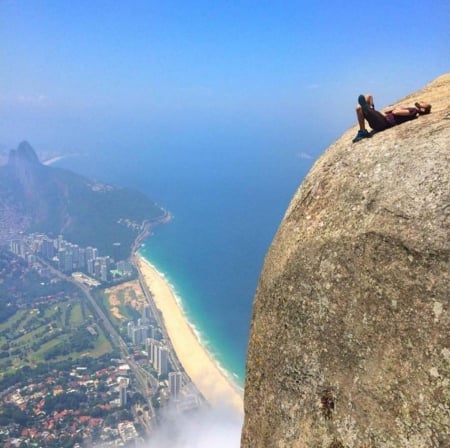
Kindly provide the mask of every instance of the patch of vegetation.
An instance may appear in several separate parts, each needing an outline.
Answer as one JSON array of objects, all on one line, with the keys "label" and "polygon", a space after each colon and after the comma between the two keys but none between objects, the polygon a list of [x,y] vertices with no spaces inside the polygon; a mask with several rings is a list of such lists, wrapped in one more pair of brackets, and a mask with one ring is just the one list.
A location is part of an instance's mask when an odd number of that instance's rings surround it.
[{"label": "patch of vegetation", "polygon": [[27,314],[27,310],[23,309],[18,311],[16,307],[16,310],[8,319],[3,321],[0,325],[0,334],[6,331],[10,331],[10,328],[13,328],[17,326],[19,322],[23,320],[25,315]]},{"label": "patch of vegetation", "polygon": [[1,339],[0,352],[0,375],[10,373],[24,366],[34,367],[41,362],[53,362],[68,359],[76,359],[84,356],[88,353],[92,356],[99,356],[112,351],[112,347],[102,328],[93,323],[92,319],[84,319],[86,305],[77,299],[68,299],[57,304],[42,305],[36,308],[18,310],[13,316],[1,325],[0,332]]},{"label": "patch of vegetation", "polygon": [[21,425],[22,426],[27,426],[33,422],[33,418],[28,414],[20,409],[20,408],[13,404],[6,404],[2,406],[0,417],[0,426],[6,426],[12,423]]},{"label": "patch of vegetation", "polygon": [[90,352],[90,355],[94,357],[98,357],[103,355],[112,351],[112,346],[108,338],[106,337],[104,332],[102,331],[99,335],[94,348],[95,349]]},{"label": "patch of vegetation", "polygon": [[0,323],[10,318],[20,308],[26,305],[35,304],[42,302],[48,302],[50,298],[54,301],[61,299],[76,292],[76,287],[70,283],[62,281],[59,279],[50,279],[41,275],[33,269],[22,259],[16,256],[4,248],[0,248]]},{"label": "patch of vegetation", "polygon": [[51,364],[42,362],[32,367],[27,365],[6,373],[0,378],[0,390],[5,390],[12,386],[20,384],[27,384],[33,381],[37,382],[40,378],[49,376],[49,372],[61,371],[59,372],[68,372],[73,368],[81,365],[86,368],[86,373],[90,374],[100,369],[109,367],[111,364],[111,358],[120,358],[120,353],[116,351],[112,351],[103,355],[98,358],[89,356],[84,357],[81,362],[79,359],[73,359],[57,360]]},{"label": "patch of vegetation", "polygon": [[129,320],[136,320],[140,318],[142,314],[137,310],[130,305],[131,304],[126,303],[124,307],[124,313],[128,318],[129,316]]},{"label": "patch of vegetation", "polygon": [[28,266],[26,262],[2,248],[0,254],[0,378],[7,376],[25,367],[33,368],[44,361],[47,365],[65,360],[78,359],[87,355],[99,356],[112,351],[112,346],[104,330],[95,323],[94,314],[87,303],[81,297],[78,288],[70,283],[58,280],[53,281],[41,276]]},{"label": "patch of vegetation", "polygon": [[107,294],[103,291],[96,291],[96,293],[94,294],[97,301],[102,309],[115,326],[119,323],[119,319],[117,319],[115,315],[111,312],[111,306],[109,300],[109,298],[110,294]]},{"label": "patch of vegetation", "polygon": [[116,306],[118,311],[123,318],[124,319],[118,319],[111,310],[112,306],[111,307],[110,299],[111,293],[105,293],[103,292],[98,296],[101,300],[104,310],[114,322],[115,322],[116,326],[121,326],[124,320],[127,321],[134,320],[140,317],[140,313],[127,303],[126,296],[127,294],[122,290],[115,293],[118,303]]},{"label": "patch of vegetation", "polygon": [[70,324],[75,326],[80,325],[81,325],[84,320],[83,316],[82,307],[80,303],[76,303],[71,309],[69,316],[70,316],[69,320]]}]

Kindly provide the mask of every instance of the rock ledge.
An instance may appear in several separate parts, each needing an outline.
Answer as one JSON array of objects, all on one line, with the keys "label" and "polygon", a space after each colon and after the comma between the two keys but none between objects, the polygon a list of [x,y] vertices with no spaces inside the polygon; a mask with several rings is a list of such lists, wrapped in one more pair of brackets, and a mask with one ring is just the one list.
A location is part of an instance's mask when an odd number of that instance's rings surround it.
[{"label": "rock ledge", "polygon": [[422,90],[402,99],[401,105],[428,100],[433,106],[431,114],[374,135],[371,139],[351,144],[356,128],[350,129],[326,151],[316,163],[293,198],[267,255],[255,297],[247,363],[245,395],[245,420],[242,437],[242,448],[301,447],[347,448],[450,447],[450,171],[450,73],[433,81]]}]

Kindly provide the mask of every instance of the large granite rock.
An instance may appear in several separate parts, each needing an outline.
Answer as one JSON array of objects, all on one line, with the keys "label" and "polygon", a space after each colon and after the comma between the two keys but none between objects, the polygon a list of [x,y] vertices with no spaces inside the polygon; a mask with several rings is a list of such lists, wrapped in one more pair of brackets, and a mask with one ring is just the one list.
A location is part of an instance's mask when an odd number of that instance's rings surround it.
[{"label": "large granite rock", "polygon": [[399,104],[412,104],[418,100],[430,101],[433,106],[431,114],[374,135],[371,139],[351,144],[356,128],[350,129],[324,153],[314,166],[293,198],[266,258],[255,298],[247,363],[245,394],[245,419],[241,446],[246,448],[299,447],[341,448],[372,447],[450,447],[450,185],[450,73],[437,79],[420,91],[402,100]]}]

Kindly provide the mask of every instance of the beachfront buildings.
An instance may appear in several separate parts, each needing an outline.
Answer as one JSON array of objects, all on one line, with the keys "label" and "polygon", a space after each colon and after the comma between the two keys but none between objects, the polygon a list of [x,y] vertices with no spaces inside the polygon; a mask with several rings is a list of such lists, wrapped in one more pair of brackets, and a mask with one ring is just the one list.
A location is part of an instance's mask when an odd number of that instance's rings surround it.
[{"label": "beachfront buildings", "polygon": [[126,406],[127,402],[127,390],[129,381],[128,378],[120,378],[119,383],[119,398],[120,406],[122,407]]},{"label": "beachfront buildings", "polygon": [[147,338],[155,338],[155,330],[154,326],[150,325],[146,319],[138,319],[137,323],[130,321],[127,325],[127,335],[131,342],[135,345],[142,345],[146,344]]},{"label": "beachfront buildings", "polygon": [[168,361],[169,353],[167,348],[163,342],[151,338],[147,338],[147,345],[149,361],[159,375],[166,375],[168,372]]},{"label": "beachfront buildings", "polygon": [[66,240],[60,235],[56,238],[51,238],[45,234],[33,233],[10,241],[9,246],[10,251],[22,258],[27,260],[29,264],[39,266],[38,257],[48,262],[54,267],[62,272],[69,274],[78,271],[87,274],[104,283],[117,279],[117,280],[131,276],[132,272],[132,267],[128,262],[114,259],[109,256],[99,256],[99,252],[97,248],[89,246],[87,247],[81,247]]},{"label": "beachfront buildings", "polygon": [[171,372],[168,374],[169,386],[169,390],[171,395],[174,400],[178,399],[180,395],[182,384],[182,373],[180,372]]}]

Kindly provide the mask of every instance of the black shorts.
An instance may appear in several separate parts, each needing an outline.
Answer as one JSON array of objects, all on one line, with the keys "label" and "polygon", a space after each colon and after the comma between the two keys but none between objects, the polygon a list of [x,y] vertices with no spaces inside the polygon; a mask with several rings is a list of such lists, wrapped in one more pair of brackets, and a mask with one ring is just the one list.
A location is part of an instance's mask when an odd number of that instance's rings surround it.
[{"label": "black shorts", "polygon": [[370,108],[364,108],[363,111],[364,118],[366,119],[372,129],[377,132],[388,128],[392,126],[388,121],[384,115],[378,111]]}]

